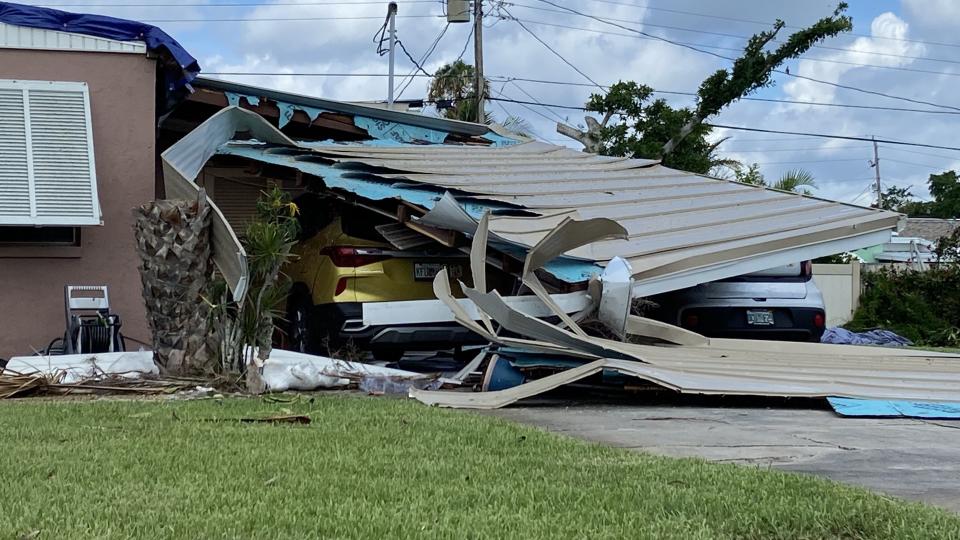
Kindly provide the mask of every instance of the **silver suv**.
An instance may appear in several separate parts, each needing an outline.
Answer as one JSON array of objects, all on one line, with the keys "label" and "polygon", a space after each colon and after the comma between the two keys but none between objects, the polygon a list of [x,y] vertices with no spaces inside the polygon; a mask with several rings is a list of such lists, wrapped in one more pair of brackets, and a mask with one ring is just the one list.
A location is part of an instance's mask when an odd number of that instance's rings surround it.
[{"label": "silver suv", "polygon": [[823,297],[812,278],[812,265],[809,260],[763,271],[700,285],[655,296],[650,299],[658,305],[649,316],[712,337],[717,337],[819,342],[825,328],[826,317]]}]

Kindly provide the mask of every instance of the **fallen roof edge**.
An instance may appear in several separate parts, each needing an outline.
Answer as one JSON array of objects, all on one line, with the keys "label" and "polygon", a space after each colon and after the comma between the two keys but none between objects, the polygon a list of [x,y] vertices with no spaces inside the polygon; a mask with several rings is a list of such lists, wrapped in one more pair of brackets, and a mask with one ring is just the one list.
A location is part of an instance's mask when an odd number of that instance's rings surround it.
[{"label": "fallen roof edge", "polygon": [[232,92],[266,98],[276,102],[284,102],[377,119],[463,135],[478,136],[489,134],[500,135],[485,125],[460,121],[386,109],[274,90],[220,79],[199,77],[193,81],[193,85],[199,88],[206,88],[219,91]]}]

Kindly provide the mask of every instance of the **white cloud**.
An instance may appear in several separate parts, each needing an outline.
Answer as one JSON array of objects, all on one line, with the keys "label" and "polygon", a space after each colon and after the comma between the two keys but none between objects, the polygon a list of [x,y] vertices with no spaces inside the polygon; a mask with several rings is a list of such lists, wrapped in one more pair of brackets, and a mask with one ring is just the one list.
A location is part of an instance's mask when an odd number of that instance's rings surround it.
[{"label": "white cloud", "polygon": [[[856,39],[843,50],[827,54],[811,51],[812,55],[821,60],[836,61],[845,63],[834,63],[811,60],[801,60],[797,71],[799,75],[833,83],[837,83],[847,73],[858,68],[855,64],[866,64],[897,67],[908,65],[913,61],[905,56],[922,56],[926,51],[923,44],[901,40],[908,36],[908,24],[893,13],[888,12],[880,15],[873,20],[871,26],[871,37],[861,37]],[[836,89],[816,82],[802,79],[795,79],[784,85],[784,90],[791,99],[813,101],[832,101],[836,93]]]}]

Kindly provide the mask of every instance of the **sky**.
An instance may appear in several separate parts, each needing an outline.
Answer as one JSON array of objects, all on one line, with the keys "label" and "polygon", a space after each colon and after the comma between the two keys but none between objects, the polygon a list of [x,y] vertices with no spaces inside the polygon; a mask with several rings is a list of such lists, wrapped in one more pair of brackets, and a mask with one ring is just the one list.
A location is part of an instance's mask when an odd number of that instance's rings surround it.
[{"label": "sky", "polygon": [[[723,57],[736,57],[750,35],[770,27],[777,18],[787,23],[782,36],[832,13],[837,2],[817,0],[484,0],[487,13],[483,34],[484,66],[495,97],[580,108],[597,89],[590,80],[605,85],[628,79],[665,92],[694,92],[704,78],[732,63]],[[786,65],[791,74],[942,106],[932,106],[776,74],[773,85],[750,96],[765,99],[928,110],[936,113],[870,109],[750,100],[739,101],[709,120],[715,124],[895,140],[958,147],[955,127],[960,101],[954,90],[960,80],[960,0],[849,0],[854,31],[826,41]],[[361,0],[135,0],[121,4],[113,0],[54,0],[34,3],[71,11],[98,13],[150,22],[166,30],[199,60],[204,75],[325,98],[354,101],[387,99],[387,78],[330,74],[387,74],[387,56],[378,56],[374,39],[386,12],[386,2]],[[746,164],[757,163],[767,180],[774,180],[790,169],[803,168],[815,176],[818,196],[865,205],[871,203],[873,146],[866,142],[717,129],[714,138],[724,138],[719,154]],[[460,57],[473,64],[472,24],[447,24],[441,0],[398,0],[397,34],[409,52],[419,61],[436,41],[436,47],[421,64],[428,73]],[[960,167],[960,151],[879,144],[882,185],[909,187],[914,194],[927,199],[927,175]],[[556,122],[584,125],[584,111],[495,101],[487,106],[500,121],[510,114],[527,120],[538,139],[577,148],[581,145],[556,133]],[[401,78],[414,70],[414,64],[398,51],[396,88],[403,100],[426,97],[428,77]],[[656,94],[677,107],[694,103],[692,95]],[[584,15],[600,17],[656,37],[646,37]],[[562,84],[510,81],[511,77],[570,83]],[[251,77],[225,73],[258,73]],[[563,5],[586,15],[570,13]]]}]

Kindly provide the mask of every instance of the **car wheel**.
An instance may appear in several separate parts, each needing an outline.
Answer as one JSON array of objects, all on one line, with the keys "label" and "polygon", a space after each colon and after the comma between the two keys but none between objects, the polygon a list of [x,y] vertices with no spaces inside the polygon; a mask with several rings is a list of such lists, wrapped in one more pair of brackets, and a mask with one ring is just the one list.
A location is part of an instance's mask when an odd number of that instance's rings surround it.
[{"label": "car wheel", "polygon": [[302,293],[293,293],[288,301],[287,316],[287,333],[288,345],[291,350],[303,353],[312,353],[311,330],[310,332],[312,304],[308,296]]}]

